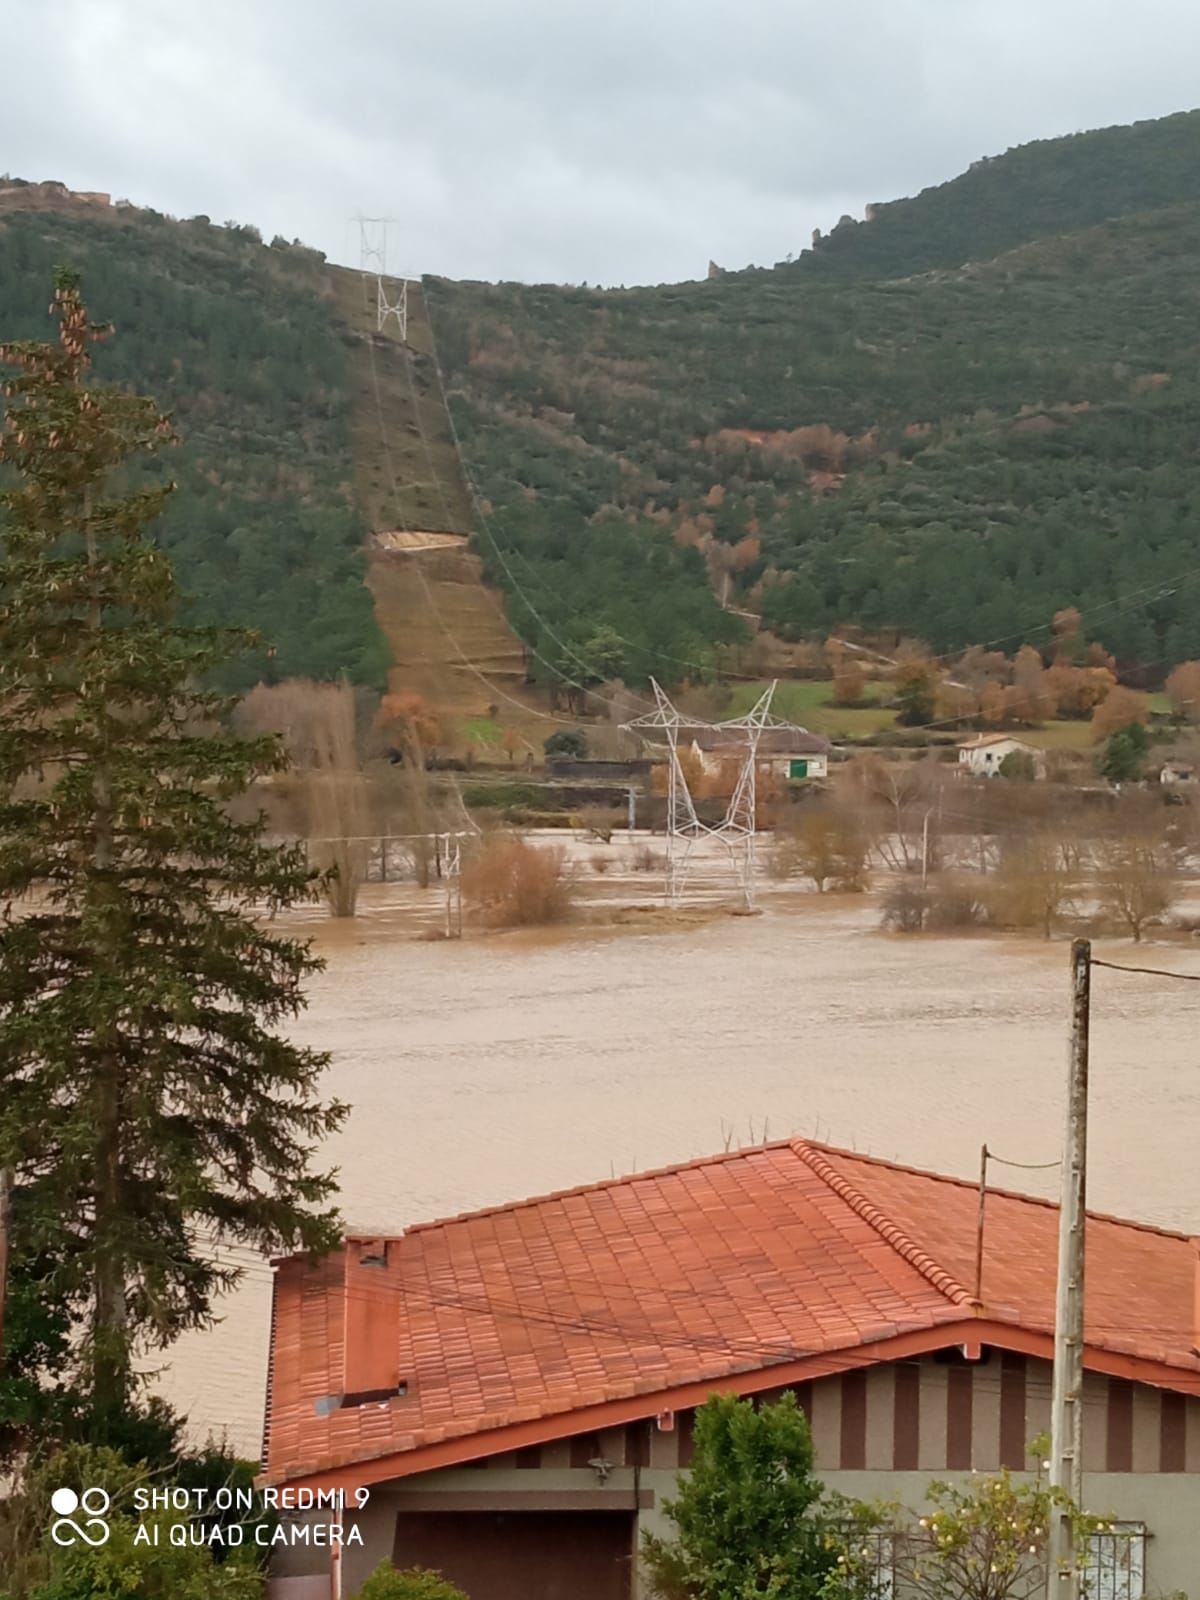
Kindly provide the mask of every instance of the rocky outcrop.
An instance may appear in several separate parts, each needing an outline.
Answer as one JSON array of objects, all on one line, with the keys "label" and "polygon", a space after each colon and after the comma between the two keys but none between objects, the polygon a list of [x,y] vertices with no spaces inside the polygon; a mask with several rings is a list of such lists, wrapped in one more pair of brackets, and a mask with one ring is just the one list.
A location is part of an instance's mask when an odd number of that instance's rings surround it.
[{"label": "rocky outcrop", "polygon": [[73,191],[59,181],[31,182],[16,178],[0,177],[0,210],[58,211],[83,207],[87,209],[108,209],[111,205],[111,194],[89,191]]}]

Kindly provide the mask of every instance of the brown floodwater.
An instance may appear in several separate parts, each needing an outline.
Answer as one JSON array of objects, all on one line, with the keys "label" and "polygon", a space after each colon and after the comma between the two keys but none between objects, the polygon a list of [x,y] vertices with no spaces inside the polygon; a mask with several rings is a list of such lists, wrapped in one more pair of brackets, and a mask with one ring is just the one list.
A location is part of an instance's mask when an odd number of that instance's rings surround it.
[{"label": "brown floodwater", "polygon": [[[324,1156],[341,1171],[343,1217],[353,1230],[398,1230],[416,1221],[711,1153],[733,1144],[799,1133],[938,1170],[975,1176],[982,1142],[1013,1162],[1050,1163],[1058,1155],[1068,1016],[1067,945],[979,937],[906,939],[877,932],[875,905],[769,893],[760,917],[720,917],[699,925],[495,935],[442,944],[413,938],[414,891],[389,885],[371,889],[361,918],[337,925],[314,913],[305,925],[328,961],[294,1036],[333,1055],[328,1088],[354,1108]],[[1200,1174],[1195,1157],[1200,1105],[1200,986],[1097,970],[1094,981],[1090,1200],[1093,1206],[1200,1233]],[[242,1289],[224,1301],[218,1329],[186,1337],[170,1353],[162,1384],[200,1434],[225,1432],[238,1447],[257,1452],[267,1351],[269,1270],[254,1264]],[[1200,972],[1198,953],[1177,945],[1111,943],[1099,954]],[[996,1169],[992,1181],[1054,1194],[1056,1173]],[[589,892],[603,900],[613,880],[597,877]],[[437,896],[426,898],[428,920],[437,921]]]}]

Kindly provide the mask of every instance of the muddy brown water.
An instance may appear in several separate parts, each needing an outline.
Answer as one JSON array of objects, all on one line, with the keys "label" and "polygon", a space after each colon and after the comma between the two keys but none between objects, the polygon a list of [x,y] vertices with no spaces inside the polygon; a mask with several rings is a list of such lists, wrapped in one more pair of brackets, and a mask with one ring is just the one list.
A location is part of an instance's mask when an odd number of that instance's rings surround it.
[{"label": "muddy brown water", "polygon": [[[372,890],[360,919],[336,925],[315,914],[305,925],[328,961],[294,1036],[333,1055],[328,1088],[354,1109],[324,1155],[341,1170],[342,1211],[351,1229],[381,1230],[711,1153],[727,1145],[799,1133],[949,1173],[976,1176],[982,1142],[1011,1161],[1051,1163],[1058,1155],[1068,1012],[1067,945],[982,938],[900,938],[876,933],[877,908],[860,902],[768,897],[765,914],[679,928],[576,931],[427,943],[413,939],[412,892],[389,885]],[[1094,1207],[1200,1232],[1200,1171],[1195,1156],[1200,1106],[1200,986],[1101,971],[1095,973],[1090,1198]],[[210,1430],[257,1454],[267,1353],[270,1270],[254,1263],[242,1288],[222,1302],[220,1327],[184,1338],[168,1354],[161,1384],[201,1437]],[[1112,943],[1099,954],[1200,972],[1200,949]],[[1052,1195],[1057,1174],[997,1169],[992,1180]]]}]

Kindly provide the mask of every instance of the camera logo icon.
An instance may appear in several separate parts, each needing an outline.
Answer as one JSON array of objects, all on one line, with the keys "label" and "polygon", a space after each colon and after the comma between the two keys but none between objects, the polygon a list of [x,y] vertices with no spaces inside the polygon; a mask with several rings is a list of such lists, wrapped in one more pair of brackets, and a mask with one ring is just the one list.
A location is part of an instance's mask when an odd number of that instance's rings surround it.
[{"label": "camera logo icon", "polygon": [[[51,1507],[57,1519],[51,1526],[51,1538],[60,1546],[69,1547],[81,1542],[94,1548],[104,1545],[110,1537],[111,1530],[107,1518],[111,1503],[108,1493],[100,1487],[89,1487],[80,1494],[68,1487],[59,1487],[51,1495]],[[79,1512],[83,1520],[73,1520]]]}]

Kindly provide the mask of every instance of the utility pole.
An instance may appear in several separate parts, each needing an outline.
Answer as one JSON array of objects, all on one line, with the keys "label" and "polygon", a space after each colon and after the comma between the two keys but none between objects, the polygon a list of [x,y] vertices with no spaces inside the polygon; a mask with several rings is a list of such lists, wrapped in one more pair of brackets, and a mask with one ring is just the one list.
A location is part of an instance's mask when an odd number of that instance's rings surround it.
[{"label": "utility pole", "polygon": [[5,1313],[6,1309],[10,1247],[10,1202],[13,1185],[13,1171],[9,1168],[0,1168],[0,1371],[3,1371]]},{"label": "utility pole", "polygon": [[[1071,946],[1072,1021],[1064,1144],[1063,1148],[1051,1422],[1051,1485],[1064,1491],[1077,1508],[1082,1504],[1082,1445],[1086,1186],[1091,947],[1088,940],[1076,939]],[[1048,1600],[1079,1600],[1081,1590],[1078,1555],[1071,1516],[1063,1510],[1055,1510],[1050,1530]]]}]

